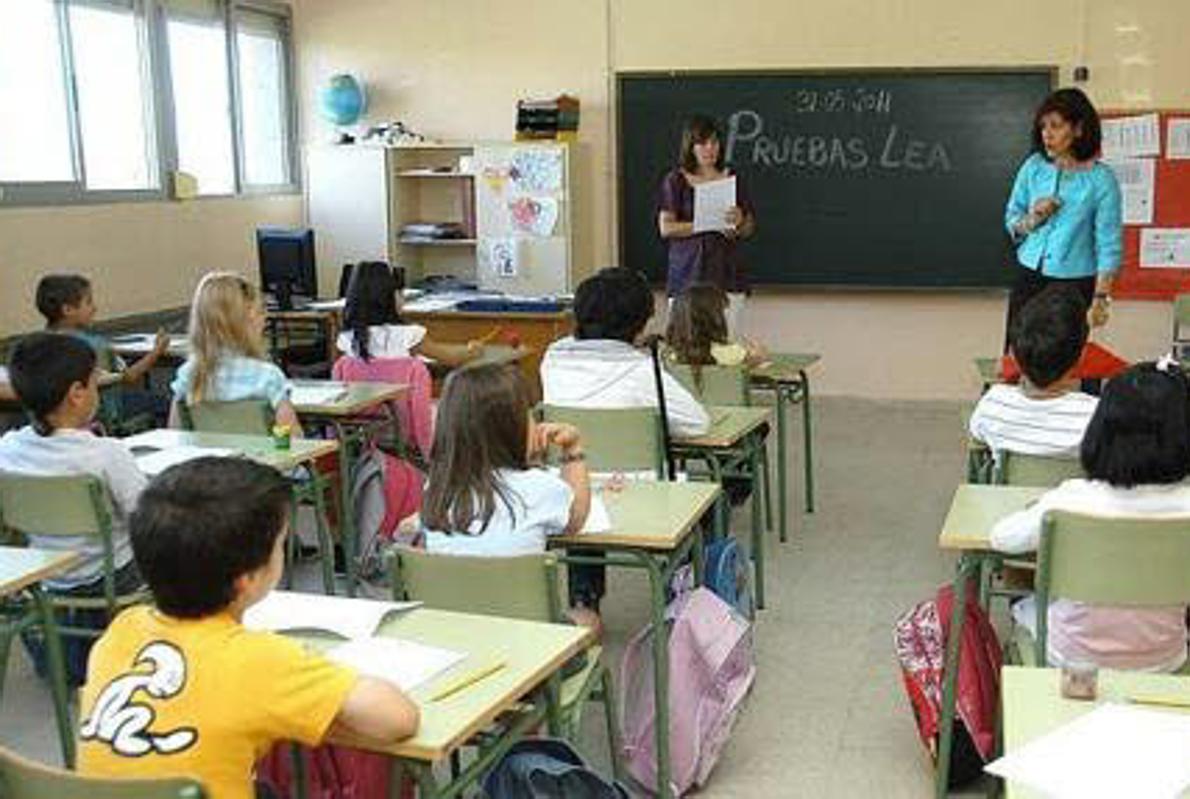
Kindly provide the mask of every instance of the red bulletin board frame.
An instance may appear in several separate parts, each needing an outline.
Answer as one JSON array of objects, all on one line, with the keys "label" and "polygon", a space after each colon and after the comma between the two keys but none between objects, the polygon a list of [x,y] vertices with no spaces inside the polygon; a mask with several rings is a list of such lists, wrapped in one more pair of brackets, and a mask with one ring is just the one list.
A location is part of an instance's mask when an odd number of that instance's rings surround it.
[{"label": "red bulletin board frame", "polygon": [[[1190,109],[1158,109],[1161,156],[1156,158],[1155,175],[1154,220],[1151,225],[1124,225],[1122,266],[1113,289],[1113,295],[1122,298],[1152,300],[1169,300],[1179,293],[1190,292],[1190,268],[1141,268],[1139,262],[1141,229],[1145,227],[1164,228],[1190,228],[1190,160],[1171,160],[1167,158],[1167,123],[1169,119],[1190,118]],[[1108,110],[1101,115],[1106,119],[1155,113],[1153,109]]]}]

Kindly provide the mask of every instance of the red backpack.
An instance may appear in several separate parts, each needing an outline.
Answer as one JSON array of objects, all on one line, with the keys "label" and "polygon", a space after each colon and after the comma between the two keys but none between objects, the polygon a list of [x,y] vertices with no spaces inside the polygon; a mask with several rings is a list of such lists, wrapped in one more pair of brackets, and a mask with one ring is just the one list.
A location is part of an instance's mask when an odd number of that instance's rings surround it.
[{"label": "red backpack", "polygon": [[[994,754],[1002,651],[998,639],[972,585],[967,597],[960,649],[960,664],[956,692],[956,711],[948,787],[956,788],[974,780]],[[953,590],[948,584],[939,589],[934,599],[922,602],[901,616],[895,626],[895,646],[903,677],[922,741],[933,759],[937,759],[943,688],[943,670],[953,604]]]}]

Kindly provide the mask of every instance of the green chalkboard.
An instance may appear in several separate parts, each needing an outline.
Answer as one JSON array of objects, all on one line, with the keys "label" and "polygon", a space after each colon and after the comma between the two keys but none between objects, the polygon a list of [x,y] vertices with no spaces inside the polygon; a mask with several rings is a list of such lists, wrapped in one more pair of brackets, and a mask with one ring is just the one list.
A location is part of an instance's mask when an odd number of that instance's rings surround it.
[{"label": "green chalkboard", "polygon": [[692,113],[708,113],[722,124],[727,161],[745,183],[757,212],[758,234],[740,246],[754,285],[840,285],[906,287],[989,287],[1007,284],[1013,255],[1001,218],[1017,167],[1029,152],[1032,115],[1053,85],[1055,71],[1049,67],[1005,70],[856,70],[819,72],[622,73],[617,76],[620,262],[663,281],[667,254],[656,228],[658,193],[664,174],[676,165],[682,127]]}]

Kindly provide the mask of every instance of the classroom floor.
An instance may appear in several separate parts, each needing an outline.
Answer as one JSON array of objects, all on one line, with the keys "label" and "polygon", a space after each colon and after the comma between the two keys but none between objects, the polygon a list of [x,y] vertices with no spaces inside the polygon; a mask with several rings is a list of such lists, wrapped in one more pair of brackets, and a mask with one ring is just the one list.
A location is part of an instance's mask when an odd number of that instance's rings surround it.
[{"label": "classroom floor", "polygon": [[[702,797],[857,797],[918,798],[932,795],[931,772],[916,733],[892,648],[893,620],[951,576],[952,559],[936,550],[937,533],[954,489],[962,477],[962,436],[958,403],[898,403],[826,398],[815,400],[817,509],[814,515],[790,514],[795,525],[790,543],[779,545],[774,534],[769,544],[768,608],[760,614],[755,634],[758,657],[757,683]],[[0,716],[0,740],[33,757],[58,762],[48,690],[32,678],[24,656],[13,655]],[[610,662],[616,663],[625,640],[645,621],[645,581],[639,573],[612,572],[604,610]],[[598,708],[592,705],[585,720],[583,748],[595,763],[606,763],[606,747]],[[791,426],[791,494],[797,510],[802,507],[800,424]],[[739,513],[734,523],[744,531],[748,515]]]}]

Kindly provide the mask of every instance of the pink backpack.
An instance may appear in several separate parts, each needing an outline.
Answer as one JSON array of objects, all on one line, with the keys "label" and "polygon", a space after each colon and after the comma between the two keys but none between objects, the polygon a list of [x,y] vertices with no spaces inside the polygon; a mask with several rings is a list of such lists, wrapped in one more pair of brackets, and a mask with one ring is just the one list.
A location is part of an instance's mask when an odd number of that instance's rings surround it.
[{"label": "pink backpack", "polygon": [[[751,627],[748,620],[712,592],[702,587],[681,595],[669,606],[669,722],[672,791],[680,795],[705,783],[728,738],[741,705],[754,679],[756,670]],[[620,667],[621,702],[620,707],[624,761],[630,773],[640,784],[655,790],[656,782],[654,675],[652,656],[654,631],[651,625],[636,634],[627,646]]]},{"label": "pink backpack", "polygon": [[351,356],[342,356],[335,363],[332,370],[333,379],[348,382],[376,382],[406,384],[411,388],[404,396],[392,403],[399,423],[401,438],[407,446],[414,448],[425,458],[429,457],[432,438],[431,378],[425,364],[417,357],[397,358],[373,358],[367,361]]}]

